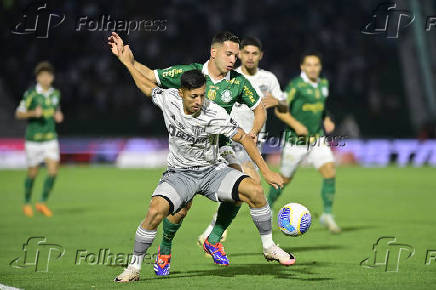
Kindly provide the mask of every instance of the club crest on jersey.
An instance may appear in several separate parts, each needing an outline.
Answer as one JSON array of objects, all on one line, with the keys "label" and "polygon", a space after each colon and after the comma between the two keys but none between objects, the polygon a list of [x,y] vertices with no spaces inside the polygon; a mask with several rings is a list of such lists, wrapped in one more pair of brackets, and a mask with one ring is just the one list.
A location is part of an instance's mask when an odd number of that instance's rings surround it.
[{"label": "club crest on jersey", "polygon": [[198,136],[199,136],[205,132],[205,128],[200,126],[192,126],[192,130],[195,135]]},{"label": "club crest on jersey", "polygon": [[232,94],[230,90],[224,90],[221,94],[221,100],[226,103],[230,102],[232,99]]}]

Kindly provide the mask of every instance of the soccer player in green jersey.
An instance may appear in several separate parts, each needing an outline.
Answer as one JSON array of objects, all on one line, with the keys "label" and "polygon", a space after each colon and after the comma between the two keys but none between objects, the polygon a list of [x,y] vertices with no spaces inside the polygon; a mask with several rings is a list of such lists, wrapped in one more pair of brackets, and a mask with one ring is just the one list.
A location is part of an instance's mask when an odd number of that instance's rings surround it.
[{"label": "soccer player in green jersey", "polygon": [[60,92],[52,87],[52,83],[54,79],[54,67],[49,63],[45,61],[38,64],[35,69],[35,72],[37,84],[25,92],[19,106],[16,111],[16,119],[27,120],[27,125],[25,137],[25,147],[27,164],[28,168],[25,183],[25,203],[23,209],[25,215],[29,217],[33,217],[33,212],[31,204],[30,205],[33,184],[38,172],[38,168],[39,164],[45,161],[48,171],[48,175],[44,182],[42,195],[40,199],[36,204],[36,210],[48,217],[52,217],[52,212],[46,205],[49,195],[52,190],[58,171],[59,161],[59,145],[55,128],[55,123],[59,123],[63,121],[63,114],[60,109]]},{"label": "soccer player in green jersey", "polygon": [[[260,68],[259,64],[263,56],[263,46],[259,39],[251,37],[246,37],[241,41],[240,50],[238,57],[242,64],[235,70],[246,77],[262,99],[265,108],[280,106],[280,110],[286,110],[287,106],[286,96],[281,89],[277,77],[271,72]],[[250,132],[253,126],[254,114],[245,104],[235,103],[230,114],[231,118],[238,123],[241,128],[246,132]],[[237,143],[233,141],[232,146],[237,158],[241,165],[244,172],[254,179],[257,183],[261,184],[261,178],[254,163],[242,147]],[[215,225],[217,213],[215,214],[210,223],[197,240],[197,245],[202,246],[205,239],[207,239]],[[265,124],[260,132],[260,139],[264,139],[267,136]],[[256,143],[260,152],[261,152],[262,143],[261,142],[265,140],[260,140]]]},{"label": "soccer player in green jersey", "polygon": [[[323,202],[323,213],[320,218],[321,224],[326,227],[333,233],[339,233],[341,230],[336,223],[332,214],[332,209],[335,192],[335,179],[336,175],[334,158],[325,138],[324,129],[327,134],[334,130],[335,125],[329,116],[326,114],[325,105],[329,92],[329,85],[328,80],[324,78],[320,78],[321,68],[321,58],[319,54],[312,52],[308,52],[303,55],[301,59],[301,75],[291,80],[286,89],[287,98],[289,105],[287,112],[281,112],[275,109],[276,116],[287,125],[285,133],[285,143],[282,154],[280,172],[285,181],[285,185],[289,183],[293,177],[298,166],[304,159],[313,164],[323,177],[323,181],[321,195]],[[268,196],[268,201],[271,208],[283,190],[271,187]]]},{"label": "soccer player in green jersey", "polygon": [[[255,140],[266,120],[266,112],[259,96],[248,80],[241,74],[233,70],[239,51],[239,38],[229,32],[220,32],[215,35],[211,43],[209,60],[203,64],[195,63],[187,65],[177,65],[164,69],[153,70],[135,60],[134,67],[152,82],[164,88],[180,88],[180,78],[183,72],[196,69],[202,71],[206,78],[206,97],[226,110],[230,114],[232,107],[236,102],[247,105],[254,112],[254,120],[252,130],[247,134]],[[163,224],[163,240],[160,246],[158,260],[170,261],[172,241],[191,205],[191,201],[178,212],[165,218]],[[207,241],[222,249],[220,241],[223,234],[239,211],[241,204],[223,202],[219,206],[215,225]],[[228,139],[220,135],[219,151],[231,167],[242,170]],[[123,45],[123,41],[115,32],[108,39],[113,53],[117,54],[117,46]]]}]

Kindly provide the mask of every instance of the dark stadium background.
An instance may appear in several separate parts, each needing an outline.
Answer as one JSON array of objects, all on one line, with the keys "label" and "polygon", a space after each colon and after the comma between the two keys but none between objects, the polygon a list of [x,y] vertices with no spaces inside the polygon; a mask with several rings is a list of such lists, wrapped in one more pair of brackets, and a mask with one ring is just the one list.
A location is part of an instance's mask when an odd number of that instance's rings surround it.
[{"label": "dark stadium background", "polygon": [[[163,68],[171,65],[207,61],[211,37],[219,30],[229,30],[240,36],[255,36],[263,40],[265,55],[260,66],[277,74],[283,90],[291,78],[299,74],[299,55],[307,49],[315,49],[323,54],[324,75],[330,79],[331,87],[328,107],[336,118],[338,131],[345,119],[351,122],[355,121],[360,129],[357,137],[412,137],[434,135],[434,121],[426,110],[425,97],[418,90],[410,97],[406,89],[408,79],[403,68],[419,61],[414,52],[400,53],[414,37],[414,29],[404,29],[399,39],[389,39],[383,36],[365,35],[360,32],[363,26],[370,21],[372,12],[381,1],[282,1],[276,0],[251,2],[247,0],[235,1],[155,1],[151,2],[131,1],[48,1],[48,6],[66,14],[65,22],[58,27],[51,29],[48,39],[39,39],[32,35],[13,35],[9,30],[20,21],[24,9],[31,1],[2,1],[0,24],[2,28],[2,64],[0,68],[1,114],[0,137],[19,137],[23,135],[24,123],[14,120],[13,113],[25,89],[34,83],[33,68],[39,60],[50,60],[56,68],[55,86],[61,90],[65,122],[57,128],[61,136],[164,136],[166,131],[159,110],[143,98],[124,69],[110,53],[105,42],[109,32],[91,31],[75,31],[79,17],[84,16],[97,19],[105,13],[115,19],[128,19],[166,20],[166,30],[155,32],[133,32],[121,34],[131,45],[137,59],[153,68]],[[422,112],[416,112],[420,117],[413,117],[409,103],[417,98],[423,101]],[[270,114],[269,128],[277,135],[282,128],[279,122]],[[428,7],[432,6],[432,1],[421,1],[423,16]],[[434,38],[429,37],[428,47],[434,47]],[[396,1],[407,8],[410,2]],[[415,86],[420,87],[420,75]],[[433,69],[436,60],[432,58]]]}]

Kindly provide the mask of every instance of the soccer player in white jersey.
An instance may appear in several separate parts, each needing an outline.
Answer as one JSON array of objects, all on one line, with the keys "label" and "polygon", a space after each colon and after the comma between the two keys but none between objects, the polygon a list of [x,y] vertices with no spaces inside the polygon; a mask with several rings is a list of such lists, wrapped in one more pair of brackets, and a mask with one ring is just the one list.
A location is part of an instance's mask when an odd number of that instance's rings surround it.
[{"label": "soccer player in white jersey", "polygon": [[[263,56],[263,50],[261,41],[256,38],[250,37],[246,37],[241,42],[241,48],[238,56],[241,61],[241,65],[236,70],[249,80],[264,104],[265,108],[274,107],[278,106],[279,111],[286,111],[287,106],[286,97],[280,87],[277,77],[271,72],[259,68],[259,63]],[[244,173],[248,174],[252,178],[259,184],[261,183],[260,175],[258,174],[256,166],[242,146],[238,142],[233,142],[232,146],[236,157],[242,168]],[[235,103],[230,114],[231,118],[236,121],[241,128],[246,132],[250,132],[253,126],[254,114],[246,104]],[[210,234],[215,224],[217,214],[215,214],[211,222],[201,235],[197,238],[197,244],[202,245],[204,241]],[[258,148],[261,153],[262,140],[267,137],[265,123],[258,136]]]},{"label": "soccer player in white jersey", "polygon": [[[283,183],[281,176],[270,170],[257,149],[253,141],[230,117],[223,108],[205,98],[205,76],[198,70],[184,72],[181,78],[181,89],[162,89],[150,81],[135,68],[133,55],[128,45],[117,45],[117,56],[129,71],[139,89],[148,96],[152,97],[152,102],[162,110],[169,137],[168,169],[163,175],[154,192],[145,218],[137,228],[132,259],[128,267],[113,281],[120,282],[138,281],[143,258],[154,239],[159,225],[165,217],[180,210],[197,194],[203,195],[214,201],[227,202],[246,202],[250,208],[250,213],[261,237],[264,255],[267,260],[275,260],[284,265],[295,264],[295,258],[278,247],[272,240],[272,215],[261,185],[243,173],[228,166],[218,152],[218,135],[222,134],[236,142],[240,142],[261,171],[265,179],[270,185],[280,187]],[[228,264],[228,259],[222,248],[221,243],[211,244],[205,241],[204,248],[213,258],[215,263]],[[162,266],[162,271],[169,271],[169,260],[166,268]]]}]

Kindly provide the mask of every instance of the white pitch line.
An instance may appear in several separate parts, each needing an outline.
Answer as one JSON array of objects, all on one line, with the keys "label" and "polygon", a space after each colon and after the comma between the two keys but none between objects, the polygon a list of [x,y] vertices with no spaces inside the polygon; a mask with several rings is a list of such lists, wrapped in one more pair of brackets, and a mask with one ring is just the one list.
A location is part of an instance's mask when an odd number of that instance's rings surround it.
[{"label": "white pitch line", "polygon": [[17,288],[5,285],[0,283],[0,290],[24,290],[20,288]]}]

